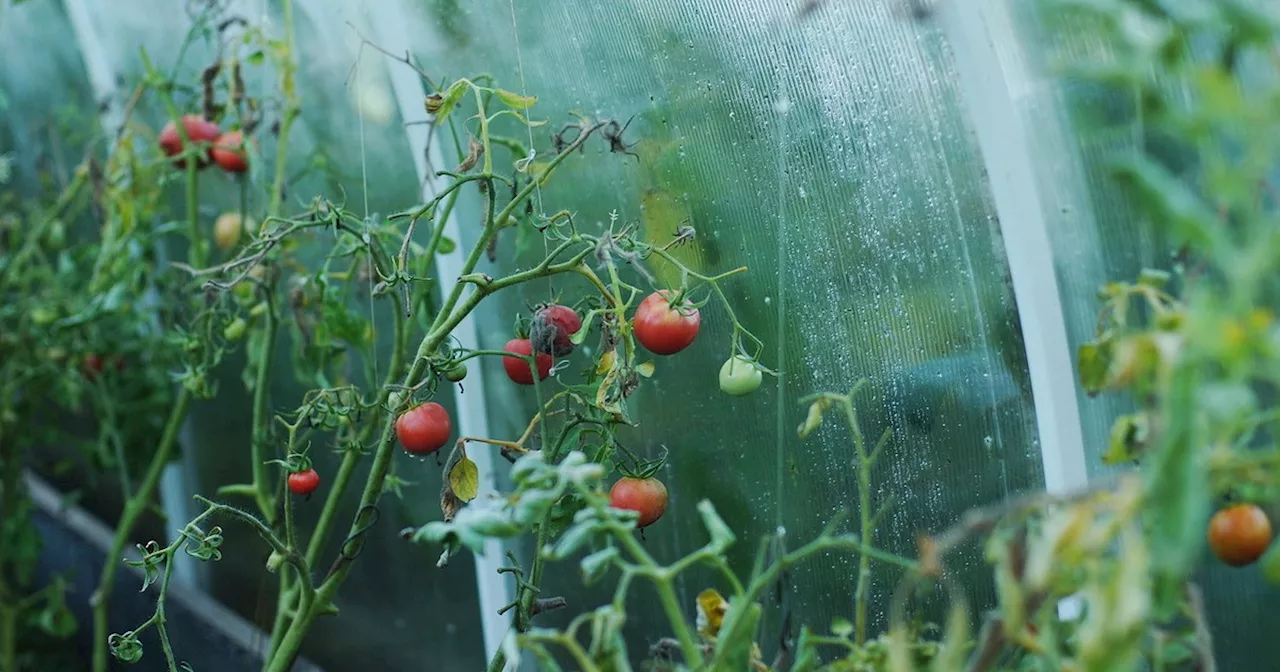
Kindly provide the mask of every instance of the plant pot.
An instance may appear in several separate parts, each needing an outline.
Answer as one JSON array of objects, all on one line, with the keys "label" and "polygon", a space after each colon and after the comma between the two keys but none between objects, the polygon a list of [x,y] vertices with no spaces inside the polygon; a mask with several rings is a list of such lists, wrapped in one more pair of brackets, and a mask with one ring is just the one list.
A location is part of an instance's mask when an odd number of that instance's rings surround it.
[{"label": "plant pot", "polygon": [[[26,480],[36,507],[34,521],[43,543],[35,581],[41,586],[61,575],[68,581],[67,603],[80,625],[66,646],[73,648],[87,668],[92,655],[92,616],[89,604],[112,541],[113,531],[80,507],[66,505],[58,491],[29,471]],[[188,662],[196,672],[242,672],[261,668],[270,635],[200,591],[171,581],[167,592],[166,625],[176,660]],[[110,604],[109,622],[114,631],[121,632],[145,622],[155,610],[156,586],[140,593],[143,575],[141,570],[127,565],[118,572]],[[122,672],[168,672],[161,645],[152,628],[140,636],[144,652],[142,659],[133,665],[111,660],[110,669]],[[296,672],[323,672],[314,664],[300,658],[292,669]],[[136,548],[129,548],[129,557],[137,557]]]}]

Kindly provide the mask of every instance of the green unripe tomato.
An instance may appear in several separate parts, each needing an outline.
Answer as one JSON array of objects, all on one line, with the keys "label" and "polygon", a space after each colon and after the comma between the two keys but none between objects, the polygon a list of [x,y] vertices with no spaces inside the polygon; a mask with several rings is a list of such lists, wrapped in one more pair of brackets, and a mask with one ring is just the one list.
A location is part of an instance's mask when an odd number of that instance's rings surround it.
[{"label": "green unripe tomato", "polygon": [[727,360],[722,366],[719,373],[719,384],[722,391],[732,396],[742,396],[752,393],[761,386],[763,374],[754,361],[736,354]]},{"label": "green unripe tomato", "polygon": [[246,321],[241,317],[237,317],[224,328],[224,337],[229,341],[238,341],[244,335],[248,325]]},{"label": "green unripe tomato", "polygon": [[457,383],[463,380],[467,376],[468,370],[464,363],[459,362],[445,372],[446,379],[453,383]]}]

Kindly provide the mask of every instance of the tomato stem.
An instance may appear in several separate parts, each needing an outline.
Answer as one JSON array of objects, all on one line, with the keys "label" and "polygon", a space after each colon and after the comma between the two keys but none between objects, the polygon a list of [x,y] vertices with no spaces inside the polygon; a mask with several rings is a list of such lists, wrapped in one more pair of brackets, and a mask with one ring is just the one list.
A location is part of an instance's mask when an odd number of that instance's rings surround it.
[{"label": "tomato stem", "polygon": [[94,672],[104,672],[107,668],[108,605],[114,587],[115,578],[124,549],[141,514],[147,509],[162,474],[169,460],[192,401],[192,393],[184,386],[176,398],[163,432],[144,477],[130,499],[126,501],[100,576],[97,589],[90,600],[93,612],[95,644],[92,663]]}]

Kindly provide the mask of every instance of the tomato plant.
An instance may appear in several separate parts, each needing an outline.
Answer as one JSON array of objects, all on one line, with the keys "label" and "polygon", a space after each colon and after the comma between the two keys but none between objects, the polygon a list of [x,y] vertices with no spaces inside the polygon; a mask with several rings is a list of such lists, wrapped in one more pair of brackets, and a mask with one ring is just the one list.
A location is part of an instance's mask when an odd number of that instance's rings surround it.
[{"label": "tomato plant", "polygon": [[1209,523],[1207,537],[1209,545],[1217,557],[1224,563],[1233,567],[1241,567],[1254,563],[1264,554],[1271,543],[1273,536],[1272,527],[1268,517],[1260,507],[1252,504],[1238,504],[1221,510],[1214,514]]},{"label": "tomato plant", "polygon": [[720,389],[727,394],[734,396],[743,396],[749,394],[759,388],[763,379],[763,373],[752,359],[736,355],[727,360],[720,369],[718,378]]},{"label": "tomato plant", "polygon": [[668,499],[668,492],[664,483],[654,477],[642,478],[623,477],[614,483],[609,492],[609,502],[611,507],[636,512],[638,516],[638,527],[643,528],[653,524],[662,517],[666,510]]},{"label": "tomato plant", "polygon": [[679,352],[692,344],[699,332],[701,324],[700,311],[685,299],[677,306],[671,306],[667,301],[673,294],[668,290],[661,290],[645,297],[636,309],[633,324],[636,338],[647,350],[660,355],[671,355]]},{"label": "tomato plant", "polygon": [[[527,360],[517,357],[511,357],[503,356],[502,364],[508,378],[517,384],[526,385],[532,385],[534,381],[533,373]],[[532,342],[526,338],[516,338],[508,341],[504,346],[503,351],[525,357],[534,355]],[[538,353],[535,358],[538,380],[544,380],[549,376],[553,363],[553,358],[549,354]]]},{"label": "tomato plant", "polygon": [[308,495],[314,492],[320,485],[320,476],[313,467],[302,471],[291,473],[287,478],[287,483],[290,491],[297,495]]},{"label": "tomato plant", "polygon": [[[217,124],[196,115],[184,115],[181,120],[184,131],[188,140],[198,146],[204,143],[212,143],[222,134]],[[162,129],[158,137],[158,143],[166,156],[173,157],[181,155],[184,151],[183,139],[176,123],[170,121]],[[197,166],[203,168],[211,161],[209,150],[205,149],[201,152],[197,161]],[[179,157],[174,163],[180,168],[186,167],[185,159]]]},{"label": "tomato plant", "polygon": [[410,409],[399,416],[395,424],[396,435],[402,446],[409,453],[423,455],[433,453],[448,443],[452,430],[451,420],[446,409],[437,402],[427,402]]}]

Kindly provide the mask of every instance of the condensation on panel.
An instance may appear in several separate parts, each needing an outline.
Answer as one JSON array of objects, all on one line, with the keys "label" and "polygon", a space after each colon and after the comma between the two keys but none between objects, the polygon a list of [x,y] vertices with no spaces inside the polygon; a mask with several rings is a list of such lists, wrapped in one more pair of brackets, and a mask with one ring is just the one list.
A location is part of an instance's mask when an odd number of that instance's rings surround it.
[{"label": "condensation on panel", "polygon": [[[689,350],[657,362],[657,374],[632,399],[641,426],[625,439],[650,457],[667,448],[671,507],[665,519],[645,532],[645,545],[661,560],[671,560],[705,541],[693,506],[708,497],[741,537],[730,559],[746,572],[758,540],[781,526],[791,547],[810,539],[839,509],[856,509],[855,468],[848,434],[835,418],[803,443],[794,436],[805,410],[797,400],[815,390],[844,392],[862,376],[871,380],[859,403],[869,438],[891,427],[895,435],[877,475],[876,498],[896,501],[876,543],[913,556],[916,532],[948,526],[964,509],[1042,485],[1027,371],[999,233],[979,154],[965,118],[946,45],[935,27],[877,1],[827,3],[800,19],[791,2],[610,3],[436,0],[415,13],[435,34],[414,51],[427,69],[455,76],[493,72],[506,88],[539,96],[536,114],[555,128],[574,110],[627,122],[636,157],[611,154],[598,142],[570,160],[540,197],[543,211],[572,210],[580,227],[603,227],[612,210],[652,241],[666,241],[686,219],[697,229],[696,243],[679,249],[685,260],[708,274],[746,265],[750,272],[723,285],[743,324],[767,341],[764,364],[785,370],[785,390],[773,379],[751,397],[729,398],[718,391],[716,373],[729,351],[730,324],[714,302],[706,309],[700,340]],[[827,556],[794,573],[791,597],[798,621],[821,627],[852,612],[856,559]],[[483,344],[500,348],[517,312],[557,294],[573,299],[586,288],[566,280],[514,290],[481,319]],[[516,410],[494,416],[494,433],[517,435],[532,408],[531,392],[508,385],[495,365],[490,407]],[[664,632],[662,613],[642,596],[629,616],[633,657]],[[565,562],[548,579],[548,594],[571,594],[574,611],[608,601],[604,592],[581,590],[575,565]],[[499,244],[499,271],[536,263],[540,247],[507,235]],[[694,573],[677,588],[687,610],[712,577]],[[896,575],[888,571],[875,583],[874,604],[884,605]],[[972,585],[979,604],[990,600],[988,581],[975,571]],[[679,281],[669,270],[653,266],[658,285]],[[771,619],[764,632],[769,649],[778,624]],[[544,153],[549,145],[543,128],[533,138]]]}]

